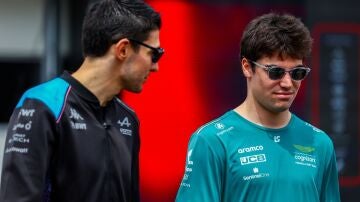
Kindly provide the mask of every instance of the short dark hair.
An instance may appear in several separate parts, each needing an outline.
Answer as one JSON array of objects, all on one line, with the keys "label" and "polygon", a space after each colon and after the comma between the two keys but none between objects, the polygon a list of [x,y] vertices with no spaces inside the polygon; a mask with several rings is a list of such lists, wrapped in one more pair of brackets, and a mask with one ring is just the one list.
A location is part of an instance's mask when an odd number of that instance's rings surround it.
[{"label": "short dark hair", "polygon": [[312,43],[313,40],[307,27],[302,23],[300,19],[288,14],[284,14],[268,13],[253,19],[246,27],[242,37],[240,46],[241,52],[240,56],[255,61],[264,56],[271,57],[278,53],[280,57],[288,56],[297,59],[304,59],[310,55]]},{"label": "short dark hair", "polygon": [[[101,0],[91,4],[88,9],[84,18],[82,30],[82,47],[83,55],[97,57],[104,55],[112,44],[123,38],[130,38],[142,41],[146,40],[148,37],[150,32],[161,28],[161,18],[159,13],[154,11],[149,5],[140,0]],[[131,45],[136,47],[136,43]]]}]

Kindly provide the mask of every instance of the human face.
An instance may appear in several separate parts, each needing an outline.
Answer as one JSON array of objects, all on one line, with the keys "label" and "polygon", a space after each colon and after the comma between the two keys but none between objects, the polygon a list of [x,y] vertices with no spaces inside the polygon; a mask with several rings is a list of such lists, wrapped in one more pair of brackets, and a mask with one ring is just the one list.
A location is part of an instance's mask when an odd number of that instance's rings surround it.
[{"label": "human face", "polygon": [[[276,80],[270,79],[267,71],[262,67],[255,64],[251,64],[255,67],[248,80],[249,90],[249,95],[252,96],[254,102],[265,110],[274,113],[278,113],[283,112],[288,110],[296,96],[301,84],[301,80],[293,80],[290,75],[289,71],[295,67],[303,66],[303,63],[301,59],[295,59],[288,57],[282,58],[278,56],[271,57],[264,57],[254,62],[258,64],[267,66],[270,65],[274,65],[279,66],[284,68],[286,72],[284,76]],[[246,61],[250,65],[251,61]]]},{"label": "human face", "polygon": [[[154,58],[153,53],[154,50],[146,46],[139,44],[139,49],[140,50],[136,51],[132,48],[133,54],[129,58],[127,64],[123,70],[124,71],[123,78],[123,84],[124,89],[134,93],[138,93],[142,91],[143,85],[147,79],[150,73],[158,71],[158,63],[153,62]],[[151,31],[147,40],[142,42],[142,43],[152,47],[156,48],[160,47],[159,34],[159,30]]]}]

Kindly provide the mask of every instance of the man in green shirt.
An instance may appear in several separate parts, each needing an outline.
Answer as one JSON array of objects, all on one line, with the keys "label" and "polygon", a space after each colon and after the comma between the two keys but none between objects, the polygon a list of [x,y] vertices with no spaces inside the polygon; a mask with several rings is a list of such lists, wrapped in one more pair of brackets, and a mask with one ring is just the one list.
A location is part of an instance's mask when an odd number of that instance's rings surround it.
[{"label": "man in green shirt", "polygon": [[292,15],[270,13],[258,17],[251,21],[246,27],[241,40],[241,64],[243,73],[247,81],[247,96],[242,104],[215,120],[199,128],[192,136],[189,143],[184,176],[176,197],[176,201],[181,202],[236,202],[243,201],[258,202],[293,202],[340,201],[337,169],[334,148],[331,140],[326,133],[299,118],[288,110],[291,105],[300,87],[302,81],[311,70],[304,63],[304,59],[310,54],[312,41],[309,31],[300,20]]}]

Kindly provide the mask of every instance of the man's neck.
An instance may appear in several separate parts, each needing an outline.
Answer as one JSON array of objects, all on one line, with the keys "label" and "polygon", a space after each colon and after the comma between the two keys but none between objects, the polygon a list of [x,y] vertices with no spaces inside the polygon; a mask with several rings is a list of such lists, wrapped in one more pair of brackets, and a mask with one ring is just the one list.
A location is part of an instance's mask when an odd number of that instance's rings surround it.
[{"label": "man's neck", "polygon": [[114,83],[113,74],[109,71],[111,67],[105,64],[101,61],[91,61],[85,60],[81,66],[76,72],[71,75],[76,79],[97,97],[101,106],[105,106],[108,101],[109,101],[120,92],[121,89],[117,89],[117,85]]},{"label": "man's neck", "polygon": [[257,104],[246,99],[241,105],[236,108],[235,109],[235,113],[236,112],[246,119],[258,125],[259,125],[270,128],[280,128],[284,127],[289,123],[291,116],[290,110],[286,110],[281,112],[272,112]]}]

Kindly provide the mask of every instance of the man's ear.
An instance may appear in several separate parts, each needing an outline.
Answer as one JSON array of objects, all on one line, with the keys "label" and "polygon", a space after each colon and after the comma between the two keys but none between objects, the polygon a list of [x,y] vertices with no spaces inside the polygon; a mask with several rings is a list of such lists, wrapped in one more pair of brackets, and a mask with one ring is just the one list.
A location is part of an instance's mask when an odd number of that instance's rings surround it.
[{"label": "man's ear", "polygon": [[130,41],[128,39],[124,38],[122,39],[121,39],[115,44],[114,49],[115,56],[120,60],[125,60],[126,56],[127,58],[130,53],[131,47]]},{"label": "man's ear", "polygon": [[247,59],[243,57],[241,60],[241,64],[243,73],[246,78],[247,78],[251,77],[253,73],[251,64],[250,63]]}]

